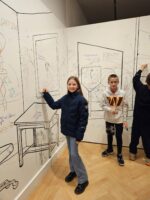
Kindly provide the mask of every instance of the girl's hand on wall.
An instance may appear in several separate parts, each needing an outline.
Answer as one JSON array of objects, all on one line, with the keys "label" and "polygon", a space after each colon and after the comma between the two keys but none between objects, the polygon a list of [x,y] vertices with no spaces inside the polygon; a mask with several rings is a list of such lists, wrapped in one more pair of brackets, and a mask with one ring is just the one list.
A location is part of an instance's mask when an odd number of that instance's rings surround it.
[{"label": "girl's hand on wall", "polygon": [[48,89],[47,88],[43,88],[41,91],[41,93],[48,92]]}]

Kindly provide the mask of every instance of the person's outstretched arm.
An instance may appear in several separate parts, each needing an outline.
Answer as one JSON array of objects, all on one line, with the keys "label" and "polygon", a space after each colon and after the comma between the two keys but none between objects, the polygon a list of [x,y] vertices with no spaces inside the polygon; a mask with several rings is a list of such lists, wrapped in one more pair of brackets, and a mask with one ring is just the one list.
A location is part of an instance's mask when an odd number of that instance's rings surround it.
[{"label": "person's outstretched arm", "polygon": [[140,70],[138,70],[133,78],[133,86],[136,92],[139,88],[142,88],[140,87],[144,85],[143,84],[140,80],[142,71],[147,67],[147,64],[143,64],[143,66],[142,64]]},{"label": "person's outstretched arm", "polygon": [[47,90],[48,89],[43,89],[42,94],[43,92],[43,97],[49,106],[53,109],[60,109],[61,107],[62,102],[62,98],[58,99],[60,100],[54,101],[54,100],[52,96],[51,96]]}]

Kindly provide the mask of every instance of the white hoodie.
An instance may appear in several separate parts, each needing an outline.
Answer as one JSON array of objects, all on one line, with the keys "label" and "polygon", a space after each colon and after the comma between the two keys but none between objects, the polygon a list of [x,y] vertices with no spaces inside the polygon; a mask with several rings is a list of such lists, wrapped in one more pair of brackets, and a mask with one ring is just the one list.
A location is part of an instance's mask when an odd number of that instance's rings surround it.
[{"label": "white hoodie", "polygon": [[[116,123],[116,124],[125,122],[127,121],[128,105],[124,90],[119,89],[114,93],[111,92],[110,88],[107,88],[103,93],[102,103],[102,107],[104,111],[104,117],[105,121],[112,123]],[[117,114],[113,114],[111,111],[111,107],[114,107]]]}]

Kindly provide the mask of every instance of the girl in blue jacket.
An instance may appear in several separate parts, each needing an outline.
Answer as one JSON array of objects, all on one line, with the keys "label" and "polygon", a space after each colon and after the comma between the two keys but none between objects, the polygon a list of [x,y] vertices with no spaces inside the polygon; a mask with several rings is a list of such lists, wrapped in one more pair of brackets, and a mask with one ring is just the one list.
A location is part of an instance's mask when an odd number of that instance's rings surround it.
[{"label": "girl in blue jacket", "polygon": [[44,87],[43,92],[43,96],[46,101],[51,108],[54,109],[61,109],[61,132],[66,136],[68,147],[69,155],[70,173],[66,176],[65,181],[68,182],[72,181],[77,175],[78,179],[78,184],[76,188],[75,187],[75,192],[76,194],[80,194],[84,191],[88,184],[88,178],[86,170],[81,158],[78,153],[78,143],[83,139],[86,128],[88,121],[88,105],[87,101],[83,96],[83,95],[80,83],[77,77],[73,76],[72,76],[68,78],[67,83],[67,90],[68,90],[67,94],[63,96],[63,97],[56,101],[54,101],[52,97]]}]

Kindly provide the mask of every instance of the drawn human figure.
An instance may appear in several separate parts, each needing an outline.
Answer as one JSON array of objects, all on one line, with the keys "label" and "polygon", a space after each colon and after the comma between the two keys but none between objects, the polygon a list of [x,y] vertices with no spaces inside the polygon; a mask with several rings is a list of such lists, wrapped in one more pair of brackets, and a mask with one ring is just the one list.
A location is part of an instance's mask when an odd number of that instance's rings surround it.
[{"label": "drawn human figure", "polygon": [[6,96],[6,86],[5,86],[6,84],[7,72],[5,68],[4,67],[3,59],[2,58],[2,54],[5,47],[5,38],[1,32],[0,34],[0,100],[4,110],[6,110],[7,105]]}]

